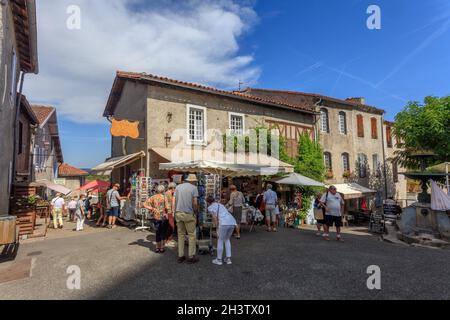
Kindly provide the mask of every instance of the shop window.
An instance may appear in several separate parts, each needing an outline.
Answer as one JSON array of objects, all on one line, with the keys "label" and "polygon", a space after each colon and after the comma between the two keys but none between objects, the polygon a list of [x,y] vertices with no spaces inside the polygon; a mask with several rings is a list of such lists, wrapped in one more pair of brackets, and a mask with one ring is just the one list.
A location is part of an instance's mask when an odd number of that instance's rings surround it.
[{"label": "shop window", "polygon": [[339,112],[339,132],[342,134],[346,135],[347,133],[346,112]]},{"label": "shop window", "polygon": [[358,137],[364,137],[364,125],[363,116],[361,115],[357,115],[357,133]]},{"label": "shop window", "polygon": [[378,139],[377,120],[376,118],[372,117],[371,120],[371,135],[372,139]]},{"label": "shop window", "polygon": [[321,131],[325,133],[329,133],[329,121],[328,110],[323,108],[320,111],[320,127]]}]

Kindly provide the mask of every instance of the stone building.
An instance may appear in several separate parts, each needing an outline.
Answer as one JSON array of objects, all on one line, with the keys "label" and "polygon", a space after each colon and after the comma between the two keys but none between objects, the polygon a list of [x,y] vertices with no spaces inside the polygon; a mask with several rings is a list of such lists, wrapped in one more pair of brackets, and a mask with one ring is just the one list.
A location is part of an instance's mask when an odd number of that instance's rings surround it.
[{"label": "stone building", "polygon": [[22,95],[18,119],[18,129],[15,152],[16,152],[16,172],[14,180],[14,184],[26,184],[33,181],[33,166],[32,157],[35,138],[35,132],[39,121],[33,111],[26,97]]},{"label": "stone building", "polygon": [[7,0],[0,3],[0,125],[0,166],[3,171],[0,177],[0,215],[7,215],[9,210],[9,200],[12,184],[16,170],[15,148],[19,127],[17,117],[19,113],[20,103],[17,92],[21,90],[25,74],[30,73],[38,73],[37,40],[36,17],[35,0]]},{"label": "stone building", "polygon": [[63,185],[67,188],[71,190],[76,190],[85,184],[85,178],[90,174],[83,170],[73,167],[68,164],[64,163],[59,166],[58,171],[58,177],[55,181],[55,183]]},{"label": "stone building", "polygon": [[291,128],[293,135],[300,132],[307,132],[314,137],[317,112],[298,106],[255,97],[241,93],[230,92],[185,82],[140,73],[118,72],[116,76],[104,113],[108,119],[135,121],[139,122],[139,136],[135,139],[112,136],[111,157],[106,164],[100,165],[104,173],[111,173],[113,181],[124,182],[132,170],[143,169],[154,178],[162,179],[168,177],[168,172],[159,171],[159,163],[175,161],[171,152],[175,148],[189,148],[194,145],[201,148],[210,147],[214,142],[211,129],[224,133],[232,132],[238,135],[258,126],[269,126],[275,124]]},{"label": "stone building", "polygon": [[57,115],[55,107],[38,105],[32,105],[31,107],[39,122],[39,126],[36,130],[35,140],[33,154],[33,180],[36,181],[45,180],[54,183],[54,180],[58,178],[58,169],[60,164],[64,162],[59,135]]},{"label": "stone building", "polygon": [[[398,175],[398,168],[387,159],[393,156],[396,147],[392,139],[392,123],[384,121],[384,110],[366,104],[364,98],[356,98],[340,99],[317,94],[277,90],[249,88],[241,92],[254,96],[290,104],[320,112],[320,116],[316,124],[317,137],[324,151],[324,160],[327,170],[327,184],[339,184],[351,182],[379,191],[384,198],[392,196],[398,199],[406,199],[406,186],[405,179]],[[387,164],[385,169],[383,163]]]}]

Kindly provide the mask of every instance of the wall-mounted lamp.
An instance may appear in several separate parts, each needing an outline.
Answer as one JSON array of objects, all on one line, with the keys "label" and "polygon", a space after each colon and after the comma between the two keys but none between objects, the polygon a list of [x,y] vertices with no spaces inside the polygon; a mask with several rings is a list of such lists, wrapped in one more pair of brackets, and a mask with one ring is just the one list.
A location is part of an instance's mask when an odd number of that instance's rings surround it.
[{"label": "wall-mounted lamp", "polygon": [[167,133],[166,133],[165,137],[164,137],[166,145],[166,149],[170,144],[171,140],[171,136]]},{"label": "wall-mounted lamp", "polygon": [[167,121],[169,124],[172,120],[173,115],[172,112],[168,112],[166,116]]}]

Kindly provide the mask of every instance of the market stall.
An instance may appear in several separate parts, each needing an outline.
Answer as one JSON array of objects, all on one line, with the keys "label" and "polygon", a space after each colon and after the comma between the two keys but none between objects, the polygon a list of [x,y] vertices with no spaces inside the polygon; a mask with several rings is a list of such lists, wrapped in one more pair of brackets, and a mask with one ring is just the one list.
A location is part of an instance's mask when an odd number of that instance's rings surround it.
[{"label": "market stall", "polygon": [[[279,173],[285,173],[293,171],[293,167],[289,164],[283,163],[278,167],[259,164],[242,164],[231,162],[214,161],[204,160],[196,160],[196,161],[164,163],[159,164],[159,170],[195,173],[199,176],[199,194],[200,198],[199,205],[200,209],[199,218],[199,222],[204,226],[211,227],[211,218],[206,211],[206,194],[213,194],[217,199],[224,200],[222,191],[224,178],[249,177],[256,177],[268,175],[273,175]],[[252,212],[244,209],[241,223],[253,223],[254,216]]]},{"label": "market stall", "polygon": [[345,202],[345,218],[349,221],[353,221],[356,223],[360,222],[369,221],[371,212],[373,208],[374,197],[378,191],[367,188],[356,183],[347,183],[345,184],[339,184],[335,185],[337,191],[342,195]]},{"label": "market stall", "polygon": [[[275,183],[282,186],[287,186],[290,188],[284,191],[289,192],[292,194],[295,193],[294,186],[317,187],[326,187],[323,183],[304,176],[297,173],[290,173],[289,175],[272,179],[271,182]],[[302,196],[300,193],[297,198],[297,205],[296,209],[291,206],[286,205],[281,208],[282,209],[281,216],[283,221],[286,226],[292,226],[294,223],[297,216],[299,207],[301,206]]]}]

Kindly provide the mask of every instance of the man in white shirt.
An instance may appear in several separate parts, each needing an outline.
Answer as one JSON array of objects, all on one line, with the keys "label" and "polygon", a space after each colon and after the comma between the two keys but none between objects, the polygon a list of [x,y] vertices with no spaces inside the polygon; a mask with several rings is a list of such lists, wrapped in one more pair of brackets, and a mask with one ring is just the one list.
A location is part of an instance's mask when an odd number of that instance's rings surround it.
[{"label": "man in white shirt", "polygon": [[[62,229],[63,227],[63,223],[62,214],[65,209],[65,202],[61,195],[61,193],[57,193],[55,198],[51,201],[51,207],[52,211],[54,228],[56,229],[58,228]],[[58,223],[59,221],[59,225],[58,227]]]},{"label": "man in white shirt", "polygon": [[[276,208],[278,204],[278,198],[276,192],[275,192],[271,189],[274,187],[270,184],[267,185],[267,190],[263,195],[263,200],[265,204],[266,221],[267,229],[269,232],[273,230],[275,232],[277,231],[276,226]],[[271,229],[271,225],[273,225],[273,229]]]},{"label": "man in white shirt", "polygon": [[342,213],[344,209],[344,201],[339,193],[338,194],[335,186],[331,186],[328,191],[324,194],[320,200],[326,211],[325,215],[325,219],[324,232],[323,236],[325,240],[329,241],[329,228],[335,225],[337,234],[337,241],[343,241],[340,233],[342,225]]},{"label": "man in white shirt", "polygon": [[68,203],[69,217],[69,221],[73,222],[75,219],[75,215],[77,204],[76,197],[73,197],[71,201]]}]

